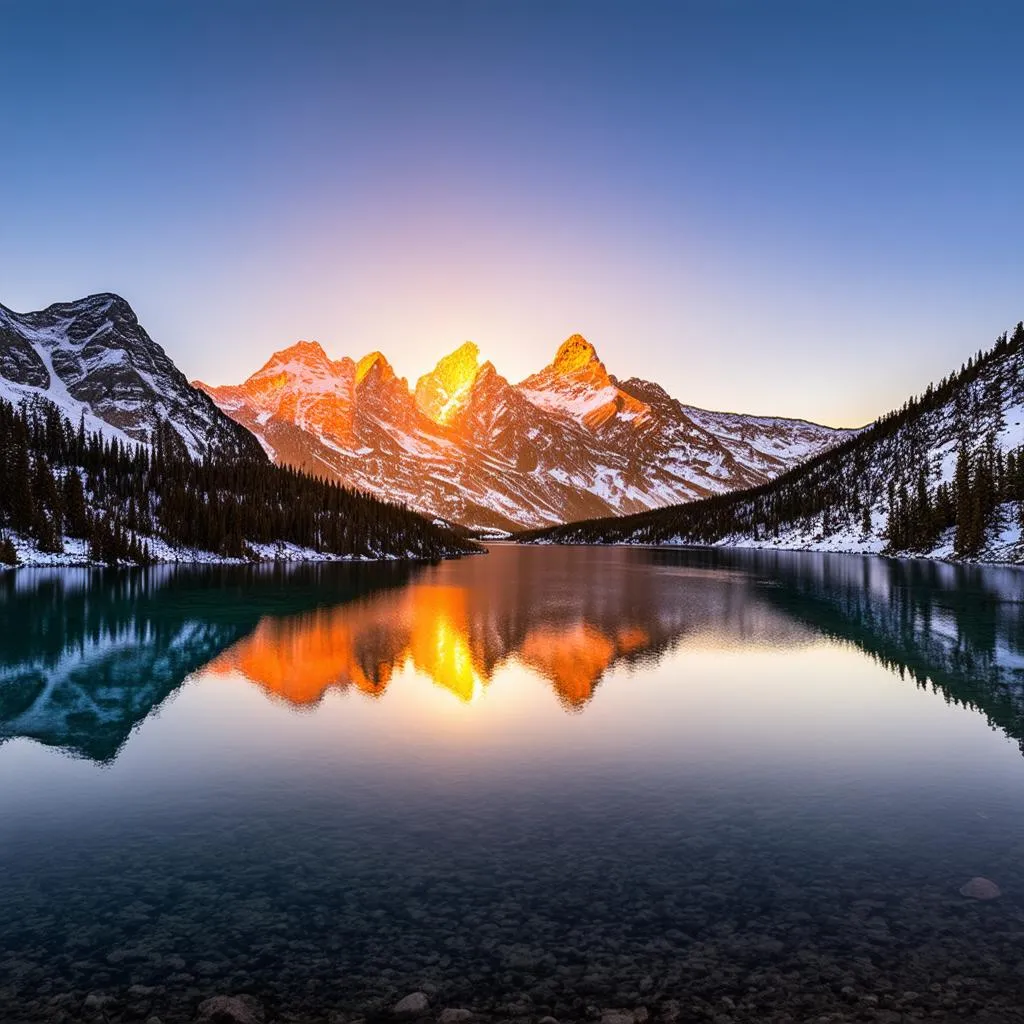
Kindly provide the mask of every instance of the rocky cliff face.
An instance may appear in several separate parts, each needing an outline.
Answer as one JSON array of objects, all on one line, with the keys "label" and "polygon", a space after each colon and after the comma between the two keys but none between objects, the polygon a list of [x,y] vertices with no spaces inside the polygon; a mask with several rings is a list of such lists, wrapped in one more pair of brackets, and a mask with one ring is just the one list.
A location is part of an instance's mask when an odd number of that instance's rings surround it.
[{"label": "rocky cliff face", "polygon": [[263,458],[254,439],[220,411],[206,394],[192,387],[162,348],[151,339],[126,301],[113,294],[98,294],[70,303],[55,304],[42,311],[18,314],[0,304],[0,397],[16,403],[51,402],[76,425],[83,417],[87,428],[126,442],[149,443],[161,421],[169,422],[193,457],[209,455]]},{"label": "rocky cliff face", "polygon": [[621,383],[607,371],[590,342],[575,334],[562,344],[550,364],[518,385],[510,384],[490,362],[480,363],[478,347],[469,341],[444,358],[412,388],[396,375],[382,354],[331,361],[317,343],[301,342],[277,354],[240,386],[213,387],[197,382],[223,411],[256,434],[274,460],[336,478],[351,486],[401,502],[444,519],[475,527],[514,529],[651,509],[763,482],[843,438],[847,432],[800,421],[715,413],[688,407],[670,397],[658,385],[633,378]]}]

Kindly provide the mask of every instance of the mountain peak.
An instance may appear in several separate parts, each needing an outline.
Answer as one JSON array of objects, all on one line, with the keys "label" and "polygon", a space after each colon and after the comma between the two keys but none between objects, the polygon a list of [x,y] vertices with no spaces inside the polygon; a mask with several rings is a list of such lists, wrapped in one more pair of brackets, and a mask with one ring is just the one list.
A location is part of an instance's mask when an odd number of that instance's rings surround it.
[{"label": "mountain peak", "polygon": [[420,378],[417,382],[415,393],[417,405],[423,413],[437,424],[448,424],[462,407],[480,370],[479,359],[479,348],[473,341],[467,341],[437,363],[434,369]]},{"label": "mountain peak", "polygon": [[358,386],[376,367],[379,376],[387,380],[394,379],[396,375],[386,357],[379,351],[373,351],[363,356],[356,365],[355,381]]},{"label": "mountain peak", "polygon": [[271,361],[285,361],[289,359],[299,359],[303,361],[313,361],[330,360],[319,342],[310,340],[299,340],[292,345],[273,354]]},{"label": "mountain peak", "polygon": [[289,377],[307,378],[311,372],[318,376],[329,375],[332,367],[331,361],[319,343],[315,341],[302,340],[274,353],[260,369],[249,380],[256,381],[263,381],[272,376],[283,380]]},{"label": "mountain peak", "polygon": [[573,334],[563,342],[559,348],[552,365],[553,370],[559,374],[567,374],[576,372],[600,361],[593,345],[580,334]]}]

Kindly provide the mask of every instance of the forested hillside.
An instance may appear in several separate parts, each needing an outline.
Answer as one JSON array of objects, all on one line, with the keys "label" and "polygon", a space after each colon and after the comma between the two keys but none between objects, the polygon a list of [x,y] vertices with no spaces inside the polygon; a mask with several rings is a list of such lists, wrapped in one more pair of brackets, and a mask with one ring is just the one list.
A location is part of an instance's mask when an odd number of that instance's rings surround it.
[{"label": "forested hillside", "polygon": [[108,564],[206,560],[225,558],[406,557],[430,559],[477,550],[476,546],[406,509],[268,462],[260,456],[193,459],[177,431],[162,421],[150,446],[121,441],[73,424],[45,400],[17,406],[0,399],[0,563],[93,561]]},{"label": "forested hillside", "polygon": [[1024,492],[1024,324],[1019,322],[1012,335],[1002,335],[990,350],[976,354],[954,373],[848,440],[762,486],[694,503],[620,518],[595,520],[522,535],[522,540],[561,543],[709,544],[922,555],[973,560],[1024,562],[1021,533]]}]

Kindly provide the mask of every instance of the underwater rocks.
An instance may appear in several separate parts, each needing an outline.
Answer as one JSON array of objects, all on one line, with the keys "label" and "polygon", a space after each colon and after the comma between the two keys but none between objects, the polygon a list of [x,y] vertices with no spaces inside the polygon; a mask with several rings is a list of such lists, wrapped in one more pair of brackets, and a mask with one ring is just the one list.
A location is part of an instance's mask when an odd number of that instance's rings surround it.
[{"label": "underwater rocks", "polygon": [[263,1008],[254,998],[246,996],[235,997],[225,996],[217,996],[204,1001],[199,1007],[197,1020],[203,1024],[264,1024]]}]

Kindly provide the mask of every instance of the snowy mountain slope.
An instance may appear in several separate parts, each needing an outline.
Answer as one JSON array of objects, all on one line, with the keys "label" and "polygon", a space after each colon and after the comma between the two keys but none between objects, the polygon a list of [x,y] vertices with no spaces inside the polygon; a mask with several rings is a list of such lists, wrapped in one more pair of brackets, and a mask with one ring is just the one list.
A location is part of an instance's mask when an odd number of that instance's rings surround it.
[{"label": "snowy mountain slope", "polygon": [[681,405],[656,385],[634,379],[619,385],[586,340],[575,334],[563,343],[549,367],[513,386],[468,341],[442,360],[411,389],[377,352],[355,364],[350,358],[332,362],[318,345],[304,341],[278,353],[242,385],[213,387],[197,382],[226,413],[257,435],[275,461],[313,471],[448,520],[476,527],[515,529],[654,508],[760,483],[843,438],[847,432],[793,420],[756,418],[706,412]]},{"label": "snowy mountain slope", "polygon": [[[527,539],[575,543],[723,544],[750,547],[877,553],[914,553],[935,557],[1017,562],[1024,560],[1021,538],[1021,502],[1024,498],[1024,325],[1019,323],[1012,336],[1003,335],[989,352],[979,353],[958,371],[860,433],[762,486],[723,497],[635,516],[575,524]],[[708,417],[696,414],[693,419],[709,429]]]},{"label": "snowy mountain slope", "polygon": [[160,346],[150,338],[125,300],[113,294],[97,294],[78,301],[53,305],[42,311],[18,314],[0,304],[0,397],[17,404],[46,401],[53,404],[75,425],[84,418],[86,429],[129,443],[149,443],[162,419],[170,423],[193,458],[214,454],[230,457],[262,457],[256,441],[216,407],[205,394],[193,388]]}]

